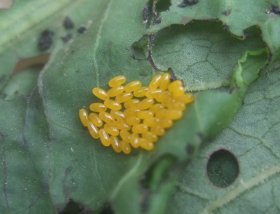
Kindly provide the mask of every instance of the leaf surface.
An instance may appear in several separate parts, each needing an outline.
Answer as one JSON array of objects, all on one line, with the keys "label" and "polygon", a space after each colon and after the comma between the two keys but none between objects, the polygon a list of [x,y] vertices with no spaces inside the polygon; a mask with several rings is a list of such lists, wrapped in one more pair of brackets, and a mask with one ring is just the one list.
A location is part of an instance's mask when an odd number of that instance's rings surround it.
[{"label": "leaf surface", "polygon": [[172,0],[169,8],[161,12],[160,13],[160,23],[153,26],[147,31],[152,32],[158,32],[158,31],[174,24],[178,24],[185,25],[193,20],[220,20],[230,32],[239,37],[246,38],[247,35],[245,31],[249,28],[255,26],[259,27],[262,33],[263,40],[266,42],[271,51],[275,56],[279,56],[280,44],[278,37],[280,29],[280,24],[279,7],[279,1],[275,1],[271,0],[267,1],[242,0],[234,1],[227,1],[219,0],[214,2],[210,0],[184,0],[180,1],[176,0]]},{"label": "leaf surface", "polygon": [[[278,144],[280,129],[279,124],[279,64],[273,64],[268,70],[264,71],[260,79],[250,87],[248,94],[241,109],[229,127],[224,130],[213,142],[209,143],[184,171],[182,176],[177,185],[177,191],[170,203],[169,209],[166,213],[182,213],[186,212],[193,213],[279,213],[279,197],[280,193],[279,184],[279,175],[280,171],[279,158],[279,153],[280,149]],[[232,153],[238,162],[239,173],[233,182],[226,187],[220,188],[213,184],[207,175],[207,167],[211,154],[222,149]],[[228,176],[232,176],[230,171],[225,170],[228,168],[232,169],[233,160],[224,163],[218,162],[214,163],[215,172],[213,175],[219,184]]]}]

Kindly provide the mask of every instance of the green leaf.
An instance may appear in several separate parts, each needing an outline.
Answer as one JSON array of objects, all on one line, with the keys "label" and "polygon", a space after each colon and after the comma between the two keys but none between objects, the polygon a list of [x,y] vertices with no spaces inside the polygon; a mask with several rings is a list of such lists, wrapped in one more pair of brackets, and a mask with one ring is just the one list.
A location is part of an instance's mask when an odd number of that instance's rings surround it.
[{"label": "green leaf", "polygon": [[48,187],[47,183],[43,182],[41,174],[36,168],[33,159],[29,156],[28,147],[29,146],[22,135],[26,102],[23,98],[17,98],[11,101],[6,101],[0,100],[1,111],[0,114],[0,153],[1,157],[0,174],[0,181],[2,185],[2,193],[0,197],[0,207],[1,213],[38,213],[38,210],[43,210],[43,213],[54,213],[54,208],[48,191]]},{"label": "green leaf", "polygon": [[[83,1],[79,0],[74,2],[69,0],[54,1],[52,2],[45,0],[38,1],[34,0],[28,1],[24,1],[16,0],[10,9],[0,10],[0,61],[6,63],[1,63],[0,78],[0,92],[2,92],[11,79],[18,71],[21,67],[25,68],[38,65],[43,65],[48,61],[48,56],[55,48],[67,44],[66,40],[63,43],[63,38],[69,37],[69,42],[73,41],[76,37],[79,37],[77,30],[81,25],[87,27],[94,21],[88,18],[95,6],[90,0]],[[48,30],[52,32],[51,41],[45,41],[45,45],[49,42],[50,47],[45,50],[38,49],[38,44],[41,34],[44,30]],[[66,29],[63,25],[66,16],[68,17],[74,22],[74,29]],[[18,64],[24,62],[20,65]]]},{"label": "green leaf", "polygon": [[[61,51],[54,55],[48,67],[40,76],[39,87],[44,109],[47,121],[49,134],[51,139],[51,159],[53,164],[49,166],[52,173],[49,182],[50,188],[56,204],[66,204],[70,198],[81,203],[93,210],[100,209],[104,202],[108,200],[113,202],[120,198],[118,194],[131,179],[135,181],[146,167],[147,160],[143,158],[141,154],[128,156],[116,154],[110,149],[104,148],[98,140],[93,140],[81,125],[78,116],[79,109],[90,104],[91,102],[96,101],[91,94],[91,88],[97,86],[104,87],[110,78],[118,74],[125,74],[130,79],[140,79],[144,81],[150,78],[148,71],[152,69],[146,61],[133,60],[130,51],[130,45],[142,36],[144,29],[140,14],[145,2],[141,1],[127,4],[127,1],[98,1],[98,9],[91,17],[95,22],[95,26],[89,29],[83,38],[78,38],[69,49]],[[121,16],[119,13],[120,8],[125,8],[126,14]],[[65,189],[60,185],[64,182]],[[125,24],[125,28],[119,28]],[[31,124],[37,124],[34,120]],[[140,206],[139,202],[136,206]]]},{"label": "green leaf", "polygon": [[248,50],[257,50],[265,46],[256,32],[252,31],[250,38],[243,41],[233,37],[223,29],[223,26],[219,23],[204,21],[194,21],[186,26],[178,25],[174,25],[168,28],[162,30],[157,33],[155,43],[152,51],[155,64],[162,70],[165,70],[171,67],[177,78],[184,79],[187,90],[196,91],[219,88],[220,87],[230,85],[230,78],[238,60]]},{"label": "green leaf", "polygon": [[[29,197],[42,194],[41,186],[45,188],[42,202],[34,202],[27,197],[23,200],[24,206],[12,208],[23,213],[36,213],[46,205],[46,213],[54,213],[64,208],[67,203],[72,200],[93,212],[99,212],[104,204],[109,204],[116,213],[141,213],[147,200],[152,201],[147,208],[148,213],[162,213],[169,197],[173,190],[174,179],[162,179],[172,166],[175,160],[185,161],[193,157],[203,143],[213,138],[230,123],[241,105],[249,84],[254,81],[267,61],[267,51],[263,49],[263,45],[259,40],[254,38],[252,42],[244,42],[246,48],[239,49],[228,57],[226,73],[215,79],[218,84],[214,87],[205,87],[195,94],[195,101],[185,113],[183,118],[176,123],[157,144],[154,152],[135,152],[129,156],[114,153],[111,149],[101,146],[100,142],[91,138],[86,130],[81,126],[78,116],[79,109],[97,100],[91,95],[91,88],[98,86],[106,88],[108,80],[117,75],[124,74],[130,80],[140,80],[147,83],[154,74],[151,66],[147,60],[133,57],[134,51],[133,44],[144,36],[146,31],[141,15],[146,2],[140,0],[132,2],[125,1],[102,0],[94,2],[95,9],[90,14],[90,20],[94,21],[85,34],[78,37],[68,46],[58,46],[52,55],[50,61],[40,74],[37,88],[33,90],[31,96],[26,100],[16,97],[9,101],[1,101],[5,107],[0,115],[0,133],[8,133],[8,142],[13,147],[2,147],[2,154],[13,149],[19,151],[24,150],[24,155],[17,154],[15,160],[19,161],[23,160],[21,168],[30,174],[28,178],[36,180],[34,187],[30,188]],[[203,39],[207,42],[213,42],[214,34],[219,34],[219,38],[225,40],[226,45],[217,47],[218,53],[223,53],[230,44],[235,45],[239,43],[224,34],[214,23],[212,35]],[[184,43],[184,37],[190,33],[193,37],[206,33],[209,29],[204,30],[194,24],[193,31],[178,31]],[[8,194],[8,199],[16,201],[20,201],[22,188]],[[141,182],[141,178],[147,174],[152,168],[152,176],[147,180],[148,186],[146,191]],[[175,75],[180,77],[186,83],[191,80],[187,74],[179,76],[181,66],[173,70]],[[11,165],[8,179],[15,179],[17,167]],[[208,79],[207,70],[201,74],[204,83]],[[10,209],[3,197],[3,212]],[[161,163],[167,155],[172,160],[165,165]],[[171,68],[175,67],[177,59],[173,58],[170,62]],[[17,179],[15,184],[22,187],[24,180]],[[204,50],[200,50],[192,55],[199,58]],[[145,200],[145,191],[152,193]],[[156,44],[154,54],[161,48]],[[170,51],[174,51],[180,45],[176,44]],[[1,175],[5,175],[5,167],[2,167]],[[172,37],[173,32],[167,32],[166,36]],[[165,41],[165,37],[159,37],[159,42]],[[11,86],[15,85],[17,81],[11,81]],[[224,71],[216,69],[215,74]],[[18,142],[23,142],[19,150]],[[214,57],[213,61],[218,61],[218,57]],[[6,90],[12,91],[7,85]],[[8,114],[11,109],[14,114]],[[243,58],[236,62],[243,54]],[[232,73],[236,64],[236,70]],[[194,88],[200,88],[193,84]],[[201,63],[204,59],[197,61]]]},{"label": "green leaf", "polygon": [[[243,105],[241,109],[229,127],[224,130],[214,141],[207,145],[188,167],[183,170],[183,174],[179,180],[177,186],[177,190],[169,204],[167,213],[182,213],[186,212],[191,213],[278,213],[280,193],[279,186],[279,178],[280,169],[279,160],[280,156],[279,137],[280,129],[279,124],[279,63],[273,65],[268,69],[263,72],[261,78],[250,88]],[[211,161],[210,156],[221,150],[229,151],[233,155],[233,159],[227,154],[223,157],[219,154],[215,159],[220,159],[220,162]],[[223,187],[217,187],[223,180],[230,177],[233,177],[233,183],[228,183]],[[232,168],[237,166],[238,172],[237,177],[232,175],[232,171],[226,169]],[[214,174],[210,175],[208,166],[213,164]],[[213,177],[217,180],[213,182],[210,178]]]},{"label": "green leaf", "polygon": [[196,1],[182,0],[183,1],[171,0],[171,6],[167,9],[159,14],[161,22],[152,26],[148,31],[151,33],[158,32],[158,31],[174,24],[178,24],[185,25],[193,20],[212,20],[218,19],[227,27],[230,32],[239,37],[246,38],[246,30],[251,27],[256,26],[262,31],[263,40],[266,42],[271,51],[275,56],[279,56],[280,52],[280,43],[278,37],[280,30],[280,23],[279,8],[279,1],[270,0],[268,1],[240,0],[232,2],[226,2],[222,0],[216,1],[214,2],[210,0],[200,0]]}]

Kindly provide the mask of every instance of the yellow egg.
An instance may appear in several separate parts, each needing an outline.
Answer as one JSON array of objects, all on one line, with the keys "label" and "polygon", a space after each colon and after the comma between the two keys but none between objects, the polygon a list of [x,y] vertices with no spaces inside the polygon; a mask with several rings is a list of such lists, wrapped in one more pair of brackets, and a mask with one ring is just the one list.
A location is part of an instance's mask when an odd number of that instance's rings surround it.
[{"label": "yellow egg", "polygon": [[133,92],[141,88],[142,84],[140,81],[133,81],[129,83],[124,87],[124,90],[127,92]]},{"label": "yellow egg", "polygon": [[133,124],[132,131],[134,133],[139,134],[142,133],[140,134],[147,133],[148,129],[148,126],[144,124],[135,124],[134,126]]},{"label": "yellow egg", "polygon": [[137,134],[133,133],[130,138],[130,141],[129,141],[132,147],[134,148],[138,148],[140,145],[140,138]]},{"label": "yellow egg", "polygon": [[140,102],[139,99],[131,99],[129,100],[124,102],[124,106],[126,109],[131,108],[136,108],[137,104]]},{"label": "yellow egg", "polygon": [[157,141],[158,139],[157,135],[154,134],[150,132],[148,132],[142,135],[143,137],[144,138],[151,142],[153,142],[153,143]]},{"label": "yellow egg", "polygon": [[120,137],[121,137],[123,141],[129,142],[130,140],[131,135],[130,134],[129,132],[125,130],[121,130],[120,133]]},{"label": "yellow egg", "polygon": [[121,144],[118,138],[116,137],[111,136],[110,139],[110,144],[111,144],[113,149],[116,153],[120,153],[122,151]]},{"label": "yellow egg", "polygon": [[159,126],[155,126],[151,128],[151,133],[154,134],[158,136],[162,136],[166,133],[165,132],[164,128],[163,128]]},{"label": "yellow egg", "polygon": [[129,108],[125,110],[124,109],[124,114],[126,118],[129,117],[134,116],[138,113],[137,112],[141,111],[139,109],[135,108]]},{"label": "yellow egg", "polygon": [[178,97],[184,95],[184,88],[182,84],[182,81],[178,80],[173,81],[168,87],[168,89],[172,94],[173,96]]},{"label": "yellow egg", "polygon": [[157,104],[153,104],[150,108],[150,109],[154,114],[163,109],[164,109],[164,106],[162,104],[156,103]]},{"label": "yellow egg", "polygon": [[134,93],[133,93],[135,97],[140,98],[140,97],[144,97],[146,93],[148,90],[148,88],[146,87],[141,87],[143,88],[139,88],[139,89],[134,91]]},{"label": "yellow egg", "polygon": [[111,123],[110,124],[120,130],[128,130],[132,127],[126,123],[125,120],[122,119],[121,121],[115,121]]},{"label": "yellow egg", "polygon": [[125,120],[128,125],[133,126],[140,123],[141,120],[139,120],[141,119],[134,116],[127,116]]},{"label": "yellow egg", "polygon": [[166,113],[167,115],[168,111],[167,113],[167,109],[160,109],[162,110],[157,110],[159,111],[155,112],[156,117],[161,119],[165,119],[166,118],[170,119],[170,117],[167,117]]},{"label": "yellow egg", "polygon": [[90,134],[94,139],[98,139],[99,137],[99,132],[97,127],[90,121],[88,124],[88,130]]},{"label": "yellow egg", "polygon": [[118,111],[121,110],[122,107],[121,104],[113,100],[109,99],[108,99],[104,101],[104,105],[108,108],[114,111]]},{"label": "yellow egg", "polygon": [[162,76],[159,88],[162,90],[166,90],[168,89],[168,85],[170,84],[171,75],[168,73],[164,73]]},{"label": "yellow egg", "polygon": [[186,110],[186,105],[182,103],[175,103],[173,107],[174,110],[178,110],[184,112],[182,111]]},{"label": "yellow egg", "polygon": [[179,110],[167,110],[164,118],[173,120],[177,120],[181,118],[183,116],[183,112]]},{"label": "yellow egg", "polygon": [[129,100],[133,97],[133,94],[131,93],[124,93],[116,96],[116,101],[119,103],[127,102]]},{"label": "yellow egg", "polygon": [[107,123],[113,123],[114,121],[113,117],[108,113],[106,112],[100,112],[99,114],[99,118],[103,121]]},{"label": "yellow egg", "polygon": [[154,76],[151,81],[149,85],[149,90],[154,90],[158,88],[160,84],[162,76],[163,75],[159,74],[155,76]]},{"label": "yellow egg", "polygon": [[150,151],[154,149],[154,144],[148,140],[144,138],[141,138],[140,141],[140,147],[148,151]]},{"label": "yellow egg", "polygon": [[101,127],[103,124],[103,122],[102,121],[96,113],[90,113],[89,116],[90,121],[97,127]]},{"label": "yellow egg", "polygon": [[195,97],[191,94],[187,93],[181,96],[176,97],[175,99],[179,102],[181,102],[185,104],[189,104],[193,102],[194,98]]},{"label": "yellow egg", "polygon": [[84,127],[87,127],[88,125],[88,120],[89,122],[88,115],[88,114],[86,110],[82,108],[82,109],[79,110],[79,117],[81,122]]},{"label": "yellow egg", "polygon": [[111,145],[111,143],[110,138],[108,134],[104,129],[100,129],[99,132],[100,142],[101,140],[102,145],[106,146],[107,147]]},{"label": "yellow egg", "polygon": [[143,124],[147,125],[147,126],[151,127],[156,125],[156,119],[153,117],[149,117],[151,118],[146,118],[143,120]]},{"label": "yellow egg", "polygon": [[167,107],[172,108],[174,103],[174,102],[172,97],[168,97],[162,101],[162,105],[165,107]]},{"label": "yellow egg", "polygon": [[130,144],[128,142],[122,141],[121,142],[121,148],[123,153],[126,154],[130,154],[132,149],[131,148]]},{"label": "yellow egg", "polygon": [[137,112],[137,115],[136,116],[141,119],[145,119],[153,117],[153,112],[152,111],[144,110],[146,111],[141,111]]},{"label": "yellow egg", "polygon": [[91,111],[96,112],[102,112],[106,111],[107,108],[106,107],[103,103],[92,103],[89,108],[90,108]]},{"label": "yellow egg", "polygon": [[126,77],[121,75],[120,75],[118,76],[117,76],[111,79],[108,84],[109,84],[110,87],[116,87],[120,86],[126,82]]},{"label": "yellow egg", "polygon": [[119,87],[115,87],[108,90],[107,93],[109,97],[115,97],[123,93],[124,89],[124,87],[122,86],[117,86]]},{"label": "yellow egg", "polygon": [[155,89],[153,90],[148,90],[145,95],[146,95],[147,98],[151,98],[158,99],[159,96],[160,98],[161,94],[162,96],[163,90],[159,89]]},{"label": "yellow egg", "polygon": [[107,124],[104,125],[104,130],[109,134],[113,136],[118,136],[119,135],[119,131],[118,128],[114,127],[114,126]]},{"label": "yellow egg", "polygon": [[158,124],[162,127],[164,128],[168,128],[172,127],[173,123],[174,122],[170,119],[160,119]]},{"label": "yellow egg", "polygon": [[110,113],[113,118],[117,121],[123,121],[124,118],[125,120],[125,116],[123,112],[119,111],[115,111],[111,110]]},{"label": "yellow egg", "polygon": [[154,104],[154,100],[150,98],[145,98],[147,99],[144,99],[137,104],[137,108],[141,110],[144,110],[149,108]]},{"label": "yellow egg", "polygon": [[100,88],[93,88],[92,91],[93,95],[94,95],[98,98],[102,100],[105,100],[109,98],[107,92],[104,90]]}]

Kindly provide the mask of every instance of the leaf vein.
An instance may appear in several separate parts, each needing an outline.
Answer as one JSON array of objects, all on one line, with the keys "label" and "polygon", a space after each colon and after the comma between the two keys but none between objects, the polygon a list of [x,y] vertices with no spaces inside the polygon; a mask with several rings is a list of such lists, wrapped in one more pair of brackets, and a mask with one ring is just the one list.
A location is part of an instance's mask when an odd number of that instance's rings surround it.
[{"label": "leaf vein", "polygon": [[221,197],[214,201],[209,203],[202,212],[202,214],[208,214],[213,213],[213,211],[218,209],[229,203],[235,199],[239,196],[243,194],[247,191],[253,188],[258,185],[264,184],[264,181],[270,177],[271,177],[279,173],[280,173],[280,163],[269,168],[260,171],[260,173],[255,176],[247,181],[240,182],[240,185]]},{"label": "leaf vein", "polygon": [[107,19],[109,14],[109,9],[110,11],[112,1],[109,1],[107,5],[107,7],[105,11],[102,19],[99,26],[96,37],[95,44],[93,48],[93,60],[95,71],[94,71],[96,75],[96,84],[99,88],[100,84],[100,81],[99,83],[100,75],[97,60],[96,58],[97,54],[97,50],[99,46],[100,41],[103,28],[105,23]]}]

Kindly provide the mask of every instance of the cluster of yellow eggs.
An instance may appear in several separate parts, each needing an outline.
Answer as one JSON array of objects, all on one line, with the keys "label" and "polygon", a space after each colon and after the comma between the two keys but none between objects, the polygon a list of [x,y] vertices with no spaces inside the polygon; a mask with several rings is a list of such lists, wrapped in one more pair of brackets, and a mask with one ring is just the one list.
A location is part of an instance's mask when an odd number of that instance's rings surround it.
[{"label": "cluster of yellow eggs", "polygon": [[191,94],[185,93],[182,81],[178,80],[172,81],[169,73],[162,73],[153,77],[147,88],[139,81],[133,81],[125,84],[126,80],[125,76],[116,76],[108,82],[110,89],[106,91],[100,88],[92,88],[93,95],[100,99],[100,102],[93,103],[89,106],[90,112],[83,108],[79,110],[79,115],[82,125],[88,129],[90,135],[95,139],[100,139],[102,145],[107,147],[111,146],[116,153],[122,152],[129,155],[133,149],[141,148],[148,151],[152,150],[159,137],[164,135],[166,130],[173,125],[173,121],[181,118],[187,104],[190,104],[194,99]]}]

